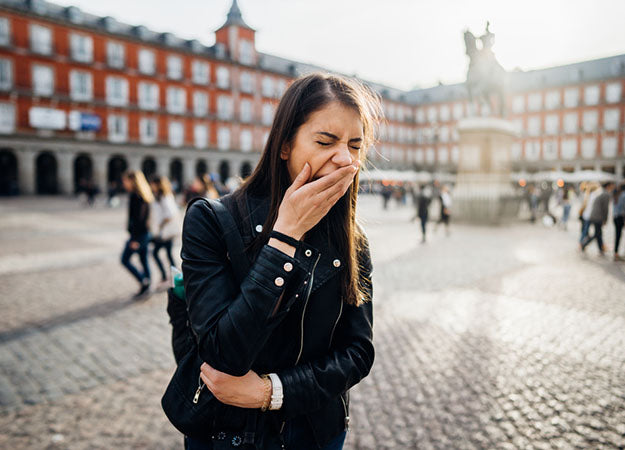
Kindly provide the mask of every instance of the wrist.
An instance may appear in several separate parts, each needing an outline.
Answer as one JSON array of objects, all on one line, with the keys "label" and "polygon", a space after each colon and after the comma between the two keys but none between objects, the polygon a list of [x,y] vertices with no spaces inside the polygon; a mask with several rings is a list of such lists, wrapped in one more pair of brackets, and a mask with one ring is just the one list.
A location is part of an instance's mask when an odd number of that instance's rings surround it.
[{"label": "wrist", "polygon": [[296,240],[300,240],[304,233],[299,231],[294,228],[288,226],[278,221],[274,224],[273,230],[281,233],[291,237]]}]

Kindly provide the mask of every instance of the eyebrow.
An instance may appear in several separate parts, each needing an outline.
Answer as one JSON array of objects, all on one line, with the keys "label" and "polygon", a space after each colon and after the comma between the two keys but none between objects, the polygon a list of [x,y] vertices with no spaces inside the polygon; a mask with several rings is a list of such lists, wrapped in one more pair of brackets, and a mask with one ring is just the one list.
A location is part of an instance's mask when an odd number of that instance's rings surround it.
[{"label": "eyebrow", "polygon": [[[336,140],[340,139],[335,135],[331,133],[323,131],[320,131],[315,134],[320,134]],[[359,138],[355,138],[349,139],[348,143],[349,142],[358,142],[362,141],[362,138],[358,137]]]}]

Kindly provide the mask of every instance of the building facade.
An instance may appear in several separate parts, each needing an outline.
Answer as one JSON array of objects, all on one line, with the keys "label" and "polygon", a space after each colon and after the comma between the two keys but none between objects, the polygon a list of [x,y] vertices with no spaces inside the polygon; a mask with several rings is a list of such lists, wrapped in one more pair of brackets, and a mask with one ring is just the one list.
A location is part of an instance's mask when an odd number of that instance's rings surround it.
[{"label": "building facade", "polygon": [[[223,26],[216,31],[216,44],[209,48],[194,40],[183,40],[171,34],[154,32],[143,26],[129,26],[109,17],[97,17],[73,7],[63,7],[41,0],[0,0],[0,194],[72,194],[85,180],[93,180],[103,192],[127,169],[141,169],[147,174],[168,174],[179,186],[188,185],[197,174],[216,173],[223,181],[231,176],[247,177],[257,162],[269,132],[276,105],[291,80],[302,74],[324,69],[258,52],[255,47],[255,31],[245,23],[235,0]],[[625,55],[531,72],[508,73],[508,112],[520,132],[513,154],[516,169],[531,171],[550,169],[574,170],[589,168],[606,170],[622,176],[624,157],[624,111]],[[376,167],[410,168],[454,173],[458,158],[456,122],[467,116],[491,114],[486,108],[477,108],[468,102],[464,84],[435,87],[407,92],[374,83],[367,83],[382,96],[387,120],[381,129],[379,142],[370,156]]]}]

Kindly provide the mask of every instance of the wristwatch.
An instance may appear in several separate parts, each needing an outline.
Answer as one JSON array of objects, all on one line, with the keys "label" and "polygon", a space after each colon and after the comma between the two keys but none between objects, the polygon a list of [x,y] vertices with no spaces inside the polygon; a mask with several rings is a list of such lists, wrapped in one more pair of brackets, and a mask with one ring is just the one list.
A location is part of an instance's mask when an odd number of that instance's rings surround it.
[{"label": "wristwatch", "polygon": [[283,401],[283,391],[282,384],[280,379],[276,373],[270,373],[269,377],[272,383],[272,389],[271,402],[269,406],[269,410],[277,410],[281,408]]}]

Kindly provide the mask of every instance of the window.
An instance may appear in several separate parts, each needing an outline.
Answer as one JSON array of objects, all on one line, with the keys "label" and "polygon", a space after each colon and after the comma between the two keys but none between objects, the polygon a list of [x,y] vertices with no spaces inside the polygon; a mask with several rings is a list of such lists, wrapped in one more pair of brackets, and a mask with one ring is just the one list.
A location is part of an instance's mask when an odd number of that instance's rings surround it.
[{"label": "window", "polygon": [[522,118],[518,118],[513,120],[512,119],[512,123],[515,131],[519,134],[521,134],[523,131],[523,120]]},{"label": "window", "polygon": [[593,85],[589,86],[586,86],[584,90],[584,101],[586,105],[594,105],[598,104],[599,100],[600,89],[598,85]]},{"label": "window", "polygon": [[240,147],[242,151],[247,152],[251,151],[252,149],[252,132],[249,130],[243,130],[240,135]]},{"label": "window", "polygon": [[575,158],[577,154],[577,139],[563,139],[562,142],[562,158],[571,160]]},{"label": "window", "polygon": [[155,144],[158,139],[158,124],[156,118],[141,118],[139,122],[140,140],[141,144],[148,145]]},{"label": "window", "polygon": [[244,123],[250,123],[252,120],[252,103],[250,100],[244,99],[240,101],[240,121]]},{"label": "window", "polygon": [[529,161],[537,161],[540,157],[540,146],[539,142],[531,141],[527,141],[525,144],[525,159]]},{"label": "window", "polygon": [[521,158],[522,148],[520,143],[517,142],[512,144],[511,151],[511,159],[515,161],[519,161]]},{"label": "window", "polygon": [[128,129],[128,121],[126,116],[118,115],[108,115],[108,135],[111,142],[119,143],[127,141]]},{"label": "window", "polygon": [[183,65],[182,58],[177,56],[171,55],[167,57],[167,77],[174,80],[178,80],[182,79],[183,75]]},{"label": "window", "polygon": [[596,157],[596,146],[597,142],[596,138],[586,138],[582,140],[581,149],[581,154],[583,158],[590,159]]},{"label": "window", "polygon": [[546,94],[545,99],[545,105],[546,109],[555,109],[559,107],[560,107],[560,92],[558,91],[551,91]]},{"label": "window", "polygon": [[533,117],[528,118],[528,135],[533,136],[539,136],[541,132],[541,119],[538,115]]},{"label": "window", "polygon": [[0,58],[0,90],[10,90],[13,86],[13,66],[12,61],[8,59]]},{"label": "window", "polygon": [[619,125],[620,113],[619,109],[615,108],[605,109],[603,116],[603,126],[605,130],[613,131],[617,130]]},{"label": "window", "polygon": [[207,125],[201,124],[194,124],[194,146],[198,149],[202,149],[207,148],[208,144],[208,129]]},{"label": "window", "polygon": [[172,87],[168,87],[167,92],[167,111],[171,113],[178,114],[182,114],[186,112],[186,94],[184,88]]},{"label": "window", "polygon": [[218,149],[224,151],[224,150],[228,150],[230,147],[230,129],[226,127],[220,127],[218,131],[217,140],[218,138]]},{"label": "window", "polygon": [[250,65],[254,63],[253,45],[250,41],[244,40],[239,41],[239,61],[243,64]]},{"label": "window", "polygon": [[205,117],[208,113],[208,94],[204,92],[197,91],[193,93],[193,111],[195,116],[200,117]]},{"label": "window", "polygon": [[222,89],[226,89],[228,88],[230,84],[229,77],[229,70],[225,67],[219,67],[216,74],[217,76],[217,86]]},{"label": "window", "polygon": [[155,55],[153,51],[146,49],[140,49],[138,53],[138,63],[139,67],[138,68],[140,73],[144,74],[151,75],[155,73]]},{"label": "window", "polygon": [[533,93],[528,96],[528,111],[538,111],[542,109],[542,94],[540,93]]},{"label": "window", "polygon": [[595,109],[590,111],[585,111],[583,114],[583,131],[588,132],[592,132],[597,130],[598,124],[598,113]]},{"label": "window", "polygon": [[266,97],[273,97],[274,93],[274,84],[272,79],[268,77],[264,77],[262,81],[262,95]]},{"label": "window", "polygon": [[579,89],[577,88],[570,88],[565,90],[564,95],[564,105],[568,108],[577,107],[579,103]]},{"label": "window", "polygon": [[576,134],[578,131],[578,113],[567,113],[564,117],[564,129],[565,133],[570,134]]},{"label": "window", "polygon": [[106,78],[106,97],[108,105],[117,106],[126,106],[128,103],[128,82],[125,78],[119,77],[110,76]]},{"label": "window", "polygon": [[184,143],[184,126],[182,122],[174,121],[169,123],[168,138],[169,145],[173,147],[181,147]]},{"label": "window", "polygon": [[423,164],[424,160],[424,150],[420,149],[417,149],[415,153],[415,159],[419,164]]},{"label": "window", "polygon": [[273,107],[270,103],[265,103],[262,107],[262,121],[263,125],[267,125],[268,126],[272,124],[274,111],[273,112]]},{"label": "window", "polygon": [[282,79],[281,79],[277,81],[276,89],[277,93],[277,97],[282,97],[287,88],[287,84],[286,80]]},{"label": "window", "polygon": [[7,134],[14,133],[15,129],[15,106],[11,103],[6,103],[2,102],[4,103],[0,103],[0,134]]},{"label": "window", "polygon": [[433,148],[427,148],[426,151],[425,155],[426,163],[431,164],[433,164],[435,161],[435,152]]},{"label": "window", "polygon": [[438,150],[438,162],[441,164],[447,164],[449,161],[449,151],[447,147],[440,147]]},{"label": "window", "polygon": [[10,30],[10,23],[7,17],[0,17],[0,45],[5,46],[9,45],[11,41]]},{"label": "window", "polygon": [[108,41],[107,44],[107,64],[111,67],[120,69],[124,68],[125,62],[125,49],[123,44],[116,42]]},{"label": "window", "polygon": [[[449,106],[445,105],[440,107],[440,119],[442,122],[446,122],[450,120],[450,111]],[[402,118],[399,118],[399,120],[403,120],[403,116]]]},{"label": "window", "polygon": [[616,137],[612,136],[606,136],[602,138],[602,156],[608,158],[612,158],[616,157],[617,151],[617,145],[618,141]]},{"label": "window", "polygon": [[462,118],[463,116],[463,106],[461,103],[457,103],[453,105],[453,116],[454,120],[458,120]]},{"label": "window", "polygon": [[430,107],[429,109],[428,107],[427,114],[428,122],[430,123],[434,123],[438,120],[437,119],[438,112],[436,107]]},{"label": "window", "polygon": [[54,92],[54,72],[52,67],[37,64],[33,64],[32,69],[32,80],[33,94],[39,96],[52,96]]},{"label": "window", "polygon": [[559,130],[559,119],[558,115],[554,114],[552,114],[545,117],[545,133],[549,135],[554,135],[558,134]]},{"label": "window", "polygon": [[77,101],[91,101],[93,97],[93,86],[91,73],[84,71],[72,70],[70,73],[70,99]]},{"label": "window", "polygon": [[543,158],[546,160],[553,160],[557,159],[557,139],[546,139],[543,143]]},{"label": "window", "polygon": [[197,84],[205,85],[209,84],[209,64],[205,62],[196,60],[192,62],[192,81]]},{"label": "window", "polygon": [[449,128],[446,126],[444,126],[440,128],[439,133],[439,138],[440,142],[445,143],[447,143],[449,140]]},{"label": "window", "polygon": [[33,52],[45,55],[52,55],[52,32],[50,28],[35,24],[31,24],[29,29],[30,33],[30,47]]},{"label": "window", "polygon": [[525,110],[525,99],[523,95],[518,95],[513,97],[512,104],[512,112],[515,113],[523,113]]},{"label": "window", "polygon": [[138,82],[138,102],[139,108],[147,110],[155,110],[159,108],[159,91],[157,83],[142,82]]},{"label": "window", "polygon": [[242,72],[240,76],[240,88],[242,92],[249,93],[253,93],[254,89],[254,79],[252,74],[248,72]]},{"label": "window", "polygon": [[419,124],[425,123],[425,112],[423,108],[418,108],[416,111],[415,115],[416,117],[417,123],[421,123]]},{"label": "window", "polygon": [[70,36],[70,44],[71,58],[76,61],[87,63],[93,62],[93,41],[91,37],[79,34],[71,33]]},{"label": "window", "polygon": [[616,83],[611,83],[606,86],[606,92],[605,94],[606,102],[611,103],[616,103],[620,101],[621,97],[622,87],[620,82],[614,82]]},{"label": "window", "polygon": [[233,102],[231,97],[223,95],[218,97],[217,108],[217,112],[218,118],[225,120],[232,119],[233,115]]}]

